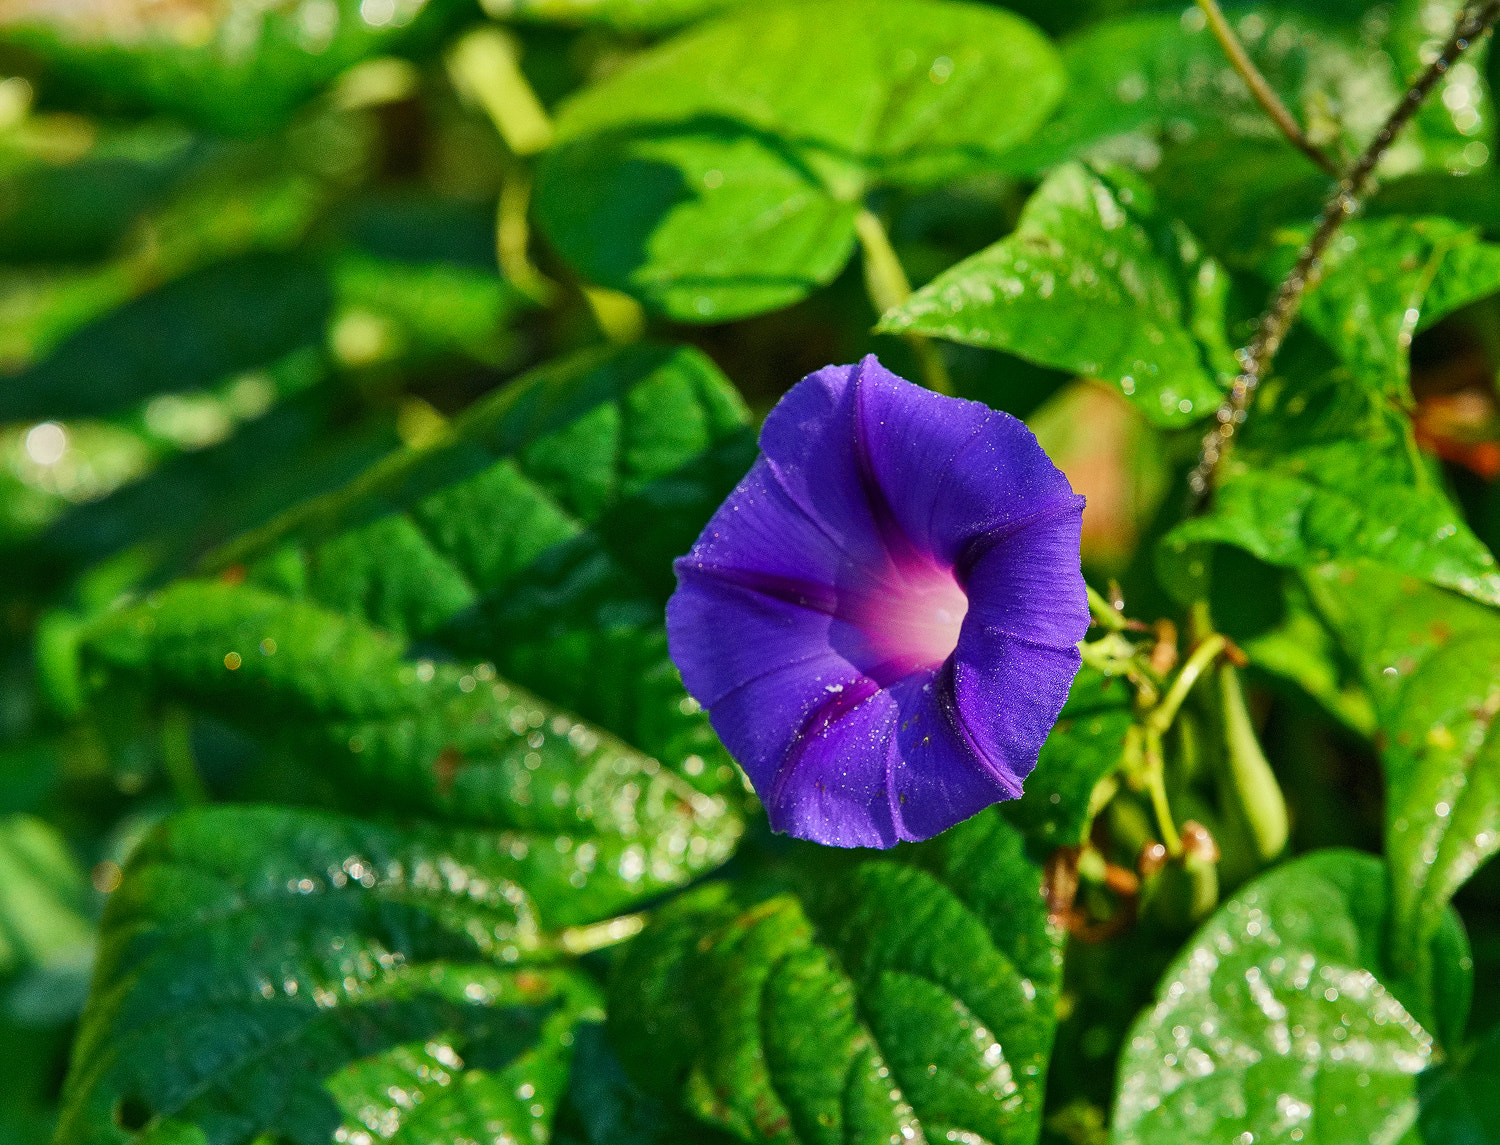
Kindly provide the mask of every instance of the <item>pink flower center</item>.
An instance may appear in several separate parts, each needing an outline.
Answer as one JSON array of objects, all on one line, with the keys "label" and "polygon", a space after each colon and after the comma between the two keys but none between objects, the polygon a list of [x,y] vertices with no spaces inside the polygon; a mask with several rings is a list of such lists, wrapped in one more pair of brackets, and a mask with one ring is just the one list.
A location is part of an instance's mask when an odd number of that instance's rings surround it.
[{"label": "pink flower center", "polygon": [[940,666],[957,646],[962,625],[968,610],[968,598],[950,570],[924,563],[902,568],[900,582],[883,586],[863,600],[858,621],[881,665],[880,684],[924,668]]}]

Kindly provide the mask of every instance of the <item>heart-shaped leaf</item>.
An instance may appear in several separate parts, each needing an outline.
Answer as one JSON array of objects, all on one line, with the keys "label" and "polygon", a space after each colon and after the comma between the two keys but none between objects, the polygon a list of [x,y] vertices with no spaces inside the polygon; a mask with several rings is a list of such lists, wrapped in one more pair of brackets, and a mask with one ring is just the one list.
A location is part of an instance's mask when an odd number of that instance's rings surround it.
[{"label": "heart-shaped leaf", "polygon": [[831,0],[813,4],[748,5],[646,53],[620,73],[570,99],[557,117],[558,145],[543,159],[537,190],[538,221],[565,256],[595,282],[635,294],[652,307],[682,322],[723,321],[788,305],[835,277],[856,243],[854,221],[867,190],[882,186],[924,186],[981,169],[1039,125],[1060,94],[1061,71],[1051,45],[1024,20],[995,9],[944,0]]},{"label": "heart-shaped leaf", "polygon": [[1028,203],[1015,232],[939,275],[884,318],[879,329],[889,332],[909,331],[1009,352],[1038,363],[1114,382],[1154,423],[1169,426],[1188,424],[1210,413],[1220,400],[1222,383],[1233,373],[1233,360],[1224,332],[1224,302],[1229,280],[1217,263],[1205,256],[1181,225],[1154,213],[1149,190],[1132,179],[1104,177],[1078,164],[1068,164],[1051,173]]}]

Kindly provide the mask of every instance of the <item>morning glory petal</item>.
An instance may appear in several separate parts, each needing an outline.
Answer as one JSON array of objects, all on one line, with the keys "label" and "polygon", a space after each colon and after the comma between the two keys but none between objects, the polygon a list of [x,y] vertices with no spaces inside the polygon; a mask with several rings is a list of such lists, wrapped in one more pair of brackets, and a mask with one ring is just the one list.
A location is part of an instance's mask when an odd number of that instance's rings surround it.
[{"label": "morning glory petal", "polygon": [[1003,413],[920,389],[884,370],[872,356],[855,366],[831,367],[804,378],[772,411],[761,434],[762,455],[676,566],[680,584],[666,612],[672,655],[691,694],[708,709],[712,723],[763,799],[773,829],[832,845],[883,847],[929,837],[997,801],[1017,796],[1068,693],[1088,615],[1077,553],[1082,503],[1024,425]]}]

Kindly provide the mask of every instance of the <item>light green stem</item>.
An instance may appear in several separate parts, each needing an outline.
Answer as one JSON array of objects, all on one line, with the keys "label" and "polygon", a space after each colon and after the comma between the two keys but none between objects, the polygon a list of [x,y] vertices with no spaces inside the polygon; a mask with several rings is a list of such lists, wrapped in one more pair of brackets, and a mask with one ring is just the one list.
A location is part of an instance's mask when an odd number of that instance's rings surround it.
[{"label": "light green stem", "polygon": [[1172,814],[1165,788],[1165,764],[1160,732],[1149,726],[1144,731],[1144,778],[1161,837],[1169,855],[1175,859],[1182,855],[1183,845]]},{"label": "light green stem", "polygon": [[1197,647],[1181,669],[1164,697],[1148,716],[1148,727],[1155,730],[1158,736],[1164,733],[1171,725],[1182,703],[1202,673],[1225,649],[1227,642],[1222,635],[1212,634]]},{"label": "light green stem", "polygon": [[1091,586],[1086,586],[1087,598],[1090,612],[1096,622],[1102,627],[1116,632],[1124,630],[1127,625],[1126,618],[1104,596]]},{"label": "light green stem", "polygon": [[[867,209],[861,209],[854,220],[863,255],[863,269],[867,292],[878,316],[903,303],[912,294],[909,281],[891,245],[884,227],[878,217]],[[953,391],[950,377],[937,347],[923,335],[911,331],[902,334],[915,353],[927,387],[937,392],[951,395]]]}]

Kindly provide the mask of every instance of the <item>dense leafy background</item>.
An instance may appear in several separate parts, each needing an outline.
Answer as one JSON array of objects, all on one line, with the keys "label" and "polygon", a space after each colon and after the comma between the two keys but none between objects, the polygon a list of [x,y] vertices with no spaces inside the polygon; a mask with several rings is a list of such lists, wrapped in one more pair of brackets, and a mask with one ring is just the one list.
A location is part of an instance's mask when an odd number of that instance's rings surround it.
[{"label": "dense leafy background", "polygon": [[[0,1141],[22,1145],[831,1143],[1500,1143],[1500,875],[1500,515],[1500,181],[1488,45],[1456,64],[1381,163],[1376,191],[1333,244],[1204,513],[1187,514],[1184,477],[1261,307],[1296,259],[1332,183],[1259,110],[1194,7],[1143,0],[290,0],[11,2],[0,11]],[[1102,625],[1024,796],[924,844],[848,854],[778,839],[668,658],[662,615],[678,556],[752,460],[757,420],[804,372],[874,351],[896,370],[1024,417],[1086,496],[1084,571],[1135,623]],[[1236,34],[1316,145],[1341,164],[1362,149],[1453,22],[1455,0],[1229,4]],[[1170,717],[1153,707],[1184,658],[1215,630],[1231,641]],[[1162,862],[1150,793],[1159,743],[1161,790],[1190,847]]]}]

